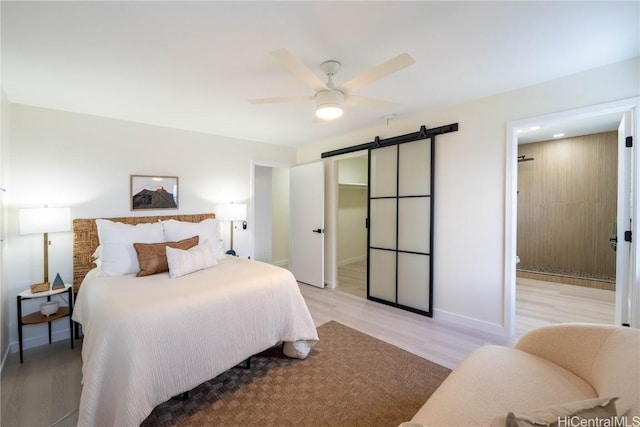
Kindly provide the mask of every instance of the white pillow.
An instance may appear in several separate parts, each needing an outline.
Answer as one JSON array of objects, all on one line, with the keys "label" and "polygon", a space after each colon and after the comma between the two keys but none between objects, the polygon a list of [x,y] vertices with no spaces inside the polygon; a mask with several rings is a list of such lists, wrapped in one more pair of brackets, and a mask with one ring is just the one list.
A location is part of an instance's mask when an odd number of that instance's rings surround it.
[{"label": "white pillow", "polygon": [[102,249],[100,245],[98,245],[98,246],[92,255],[93,262],[95,263],[98,270],[101,270],[102,261],[101,258]]},{"label": "white pillow", "polygon": [[167,246],[166,250],[167,260],[169,268],[169,274],[171,278],[176,278],[207,268],[217,265],[216,258],[211,250],[210,246],[205,242],[186,250],[178,249]]},{"label": "white pillow", "polygon": [[111,276],[117,276],[136,273],[140,270],[136,252],[132,243],[159,243],[164,241],[163,227],[160,222],[133,225],[121,223],[103,219],[97,219],[96,222],[99,240],[99,260],[96,264],[98,265],[102,275]]},{"label": "white pillow", "polygon": [[217,219],[206,219],[198,223],[173,220],[167,220],[162,222],[164,230],[165,241],[179,241],[198,235],[200,244],[209,244],[212,252],[217,259],[221,259],[225,257],[219,222]]}]

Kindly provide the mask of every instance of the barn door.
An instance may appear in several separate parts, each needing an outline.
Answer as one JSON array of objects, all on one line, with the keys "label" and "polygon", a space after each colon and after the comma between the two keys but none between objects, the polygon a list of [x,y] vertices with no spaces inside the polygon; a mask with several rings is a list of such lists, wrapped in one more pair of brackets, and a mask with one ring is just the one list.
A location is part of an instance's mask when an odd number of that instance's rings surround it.
[{"label": "barn door", "polygon": [[432,317],[433,179],[434,136],[429,138],[369,149],[368,253],[367,299],[395,306]]}]

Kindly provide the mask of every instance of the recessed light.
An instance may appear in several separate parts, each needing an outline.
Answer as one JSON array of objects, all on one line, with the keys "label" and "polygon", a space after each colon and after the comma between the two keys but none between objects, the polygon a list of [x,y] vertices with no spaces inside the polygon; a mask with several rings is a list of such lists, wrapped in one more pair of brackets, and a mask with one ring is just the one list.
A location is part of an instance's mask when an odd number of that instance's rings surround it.
[{"label": "recessed light", "polygon": [[556,133],[558,134],[553,134],[553,138],[559,138],[565,136],[565,134],[563,133]]},{"label": "recessed light", "polygon": [[528,126],[530,127],[525,127],[517,129],[517,133],[520,133],[534,131],[540,129],[540,126]]}]

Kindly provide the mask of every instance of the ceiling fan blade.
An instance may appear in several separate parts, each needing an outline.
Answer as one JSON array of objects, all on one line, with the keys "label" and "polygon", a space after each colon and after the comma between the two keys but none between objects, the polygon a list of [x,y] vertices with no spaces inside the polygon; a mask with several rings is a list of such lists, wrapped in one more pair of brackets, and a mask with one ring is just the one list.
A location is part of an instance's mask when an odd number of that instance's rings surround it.
[{"label": "ceiling fan blade", "polygon": [[398,105],[397,103],[390,101],[383,100],[365,97],[356,96],[352,95],[347,95],[344,101],[349,104],[361,106],[386,107],[394,107]]},{"label": "ceiling fan blade", "polygon": [[276,58],[297,77],[304,82],[316,92],[327,89],[327,87],[323,81],[315,74],[297,57],[285,49],[280,49],[270,53]]},{"label": "ceiling fan blade", "polygon": [[341,86],[341,90],[348,93],[352,93],[386,76],[401,70],[415,63],[413,58],[407,53],[403,53],[392,59],[387,61],[360,75],[350,80]]},{"label": "ceiling fan blade", "polygon": [[315,96],[297,96],[295,97],[277,97],[269,98],[249,99],[248,102],[252,104],[259,104],[278,103],[297,102],[313,100]]}]

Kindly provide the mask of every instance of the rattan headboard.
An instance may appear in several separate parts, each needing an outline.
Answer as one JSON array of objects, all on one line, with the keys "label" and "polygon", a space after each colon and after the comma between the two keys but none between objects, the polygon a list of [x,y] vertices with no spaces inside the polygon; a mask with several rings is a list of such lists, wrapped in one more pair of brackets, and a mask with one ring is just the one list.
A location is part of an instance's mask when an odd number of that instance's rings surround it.
[{"label": "rattan headboard", "polygon": [[[74,292],[78,291],[85,276],[94,266],[92,255],[95,251],[99,243],[95,218],[91,219],[74,219],[73,222],[73,282]],[[181,215],[154,216],[105,218],[115,222],[120,222],[133,225],[141,223],[148,223],[171,219],[190,222],[198,222],[210,218],[215,218],[215,214],[211,213],[203,214]]]}]

